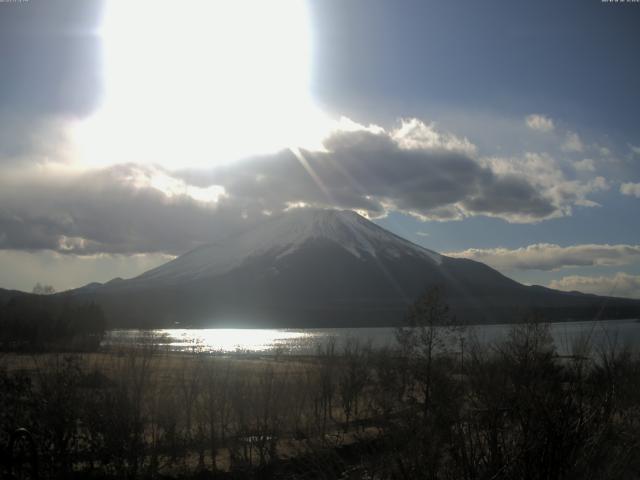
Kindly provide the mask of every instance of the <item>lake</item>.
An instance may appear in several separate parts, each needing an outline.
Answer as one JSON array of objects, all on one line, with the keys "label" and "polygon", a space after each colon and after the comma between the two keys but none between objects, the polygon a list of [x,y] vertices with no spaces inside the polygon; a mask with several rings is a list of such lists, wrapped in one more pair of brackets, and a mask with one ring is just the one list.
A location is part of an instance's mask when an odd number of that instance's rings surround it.
[{"label": "lake", "polygon": [[[106,348],[147,343],[151,341],[168,350],[177,352],[196,351],[216,353],[245,353],[274,354],[278,352],[301,355],[314,354],[318,347],[326,344],[334,338],[339,352],[348,339],[356,339],[377,348],[396,345],[395,329],[390,327],[379,328],[301,329],[168,329],[146,330],[110,330],[102,343]],[[578,339],[589,338],[597,346],[614,343],[635,348],[640,347],[640,321],[635,319],[624,320],[561,322],[551,324],[551,332],[559,354],[570,354],[573,343]],[[505,338],[512,326],[507,324],[483,325],[467,327],[466,331],[456,336],[468,339],[475,336],[481,344],[489,344]]]}]

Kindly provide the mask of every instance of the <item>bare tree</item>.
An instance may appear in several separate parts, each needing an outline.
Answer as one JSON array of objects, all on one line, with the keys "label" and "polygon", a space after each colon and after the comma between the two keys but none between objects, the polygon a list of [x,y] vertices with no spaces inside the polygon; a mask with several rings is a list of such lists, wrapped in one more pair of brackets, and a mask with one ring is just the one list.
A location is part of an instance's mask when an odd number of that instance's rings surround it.
[{"label": "bare tree", "polygon": [[415,401],[422,402],[424,415],[428,415],[431,405],[434,360],[437,354],[445,351],[449,340],[453,340],[453,334],[460,329],[450,315],[449,308],[444,299],[443,289],[436,287],[429,290],[412,305],[408,313],[406,324],[396,330],[396,337],[401,348],[403,354],[409,361],[409,370],[412,374],[414,382],[413,386],[418,389]]},{"label": "bare tree", "polygon": [[42,284],[39,282],[33,287],[32,292],[33,294],[42,295],[50,295],[56,293],[56,292],[55,288],[51,285]]},{"label": "bare tree", "polygon": [[343,356],[344,364],[338,382],[338,386],[343,412],[345,417],[344,432],[348,431],[350,421],[353,415],[357,418],[359,411],[359,405],[360,397],[369,379],[369,369],[366,364],[366,358],[367,350],[363,349],[357,340],[351,338],[344,344]]},{"label": "bare tree", "polygon": [[318,356],[320,364],[319,376],[320,390],[319,404],[321,413],[321,431],[323,438],[327,431],[327,425],[328,419],[333,419],[333,403],[336,387],[336,377],[335,373],[337,360],[336,349],[336,337],[330,337],[325,345],[318,348]]}]

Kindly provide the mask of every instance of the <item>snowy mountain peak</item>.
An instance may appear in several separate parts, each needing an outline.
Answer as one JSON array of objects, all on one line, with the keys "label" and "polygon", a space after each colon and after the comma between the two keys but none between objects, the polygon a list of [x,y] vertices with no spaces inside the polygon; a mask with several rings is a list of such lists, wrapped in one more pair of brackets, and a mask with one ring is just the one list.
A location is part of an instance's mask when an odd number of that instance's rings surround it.
[{"label": "snowy mountain peak", "polygon": [[211,244],[205,245],[183,255],[170,262],[143,274],[134,280],[141,282],[156,282],[165,283],[217,276],[225,273],[256,257],[271,256],[274,264],[313,241],[324,241],[340,247],[359,259],[375,258],[382,256],[397,258],[408,256],[426,258],[439,265],[443,259],[440,255],[401,238],[352,211],[297,209],[267,219],[251,228]]}]

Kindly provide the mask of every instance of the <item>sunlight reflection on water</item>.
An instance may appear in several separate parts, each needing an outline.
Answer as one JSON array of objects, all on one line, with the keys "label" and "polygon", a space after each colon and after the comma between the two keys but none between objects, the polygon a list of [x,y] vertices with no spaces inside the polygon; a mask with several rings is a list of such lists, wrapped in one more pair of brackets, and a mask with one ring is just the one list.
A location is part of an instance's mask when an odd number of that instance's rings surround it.
[{"label": "sunlight reflection on water", "polygon": [[[354,339],[376,348],[395,345],[395,329],[390,327],[375,328],[292,329],[168,329],[146,330],[110,330],[103,341],[103,347],[113,347],[137,345],[148,343],[156,343],[159,347],[174,351],[182,351],[232,353],[253,353],[272,354],[278,352],[303,355],[316,353],[318,347],[324,345],[332,339],[336,340],[336,346],[339,352],[348,339]],[[614,342],[619,346],[626,345],[636,348],[640,347],[640,324],[638,320],[624,320],[551,323],[551,333],[559,354],[570,354],[574,340],[588,336],[596,346]],[[505,339],[510,329],[511,325],[481,325],[468,327],[465,333],[458,335],[454,341],[462,336],[467,338],[471,336],[482,344],[488,344]]]},{"label": "sunlight reflection on water", "polygon": [[102,345],[109,346],[127,345],[152,342],[173,351],[192,351],[215,352],[272,352],[280,350],[291,353],[302,350],[312,350],[317,342],[321,337],[327,337],[327,332],[323,330],[294,330],[272,329],[160,329],[147,331],[143,330],[111,330]]},{"label": "sunlight reflection on water", "polygon": [[219,351],[223,352],[244,351],[253,352],[268,351],[280,348],[290,348],[297,344],[310,342],[317,335],[310,332],[289,330],[257,329],[200,329],[196,330],[182,329],[172,329],[168,330],[160,330],[159,334],[164,334],[171,338],[171,347],[178,350],[184,350],[199,347],[207,351]]}]

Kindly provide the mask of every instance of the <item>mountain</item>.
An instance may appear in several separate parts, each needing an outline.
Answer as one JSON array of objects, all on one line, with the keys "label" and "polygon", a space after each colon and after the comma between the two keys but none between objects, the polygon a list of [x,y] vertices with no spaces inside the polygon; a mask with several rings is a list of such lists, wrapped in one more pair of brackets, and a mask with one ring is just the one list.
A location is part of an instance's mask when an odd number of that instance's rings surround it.
[{"label": "mountain", "polygon": [[320,210],[296,210],[266,222],[256,228],[244,231],[222,241],[200,247],[170,262],[137,277],[131,282],[145,287],[151,286],[175,284],[223,275],[234,269],[256,262],[262,263],[269,262],[275,276],[280,268],[286,266],[288,257],[297,255],[311,247],[339,247],[341,255],[349,255],[349,259],[367,263],[382,259],[411,257],[418,261],[427,261],[431,264],[441,264],[442,256],[437,253],[418,246],[382,228],[351,211]]},{"label": "mountain", "polygon": [[102,306],[112,325],[150,327],[179,325],[198,326],[241,326],[324,327],[392,325],[401,320],[409,305],[430,286],[442,286],[452,310],[462,320],[477,323],[493,323],[517,320],[534,309],[551,319],[632,317],[640,314],[640,301],[561,292],[537,286],[523,286],[478,261],[446,257],[417,245],[392,233],[351,211],[298,209],[272,218],[214,243],[202,246],[133,279],[112,281],[102,285],[93,284],[68,293],[79,299],[95,301]]}]

